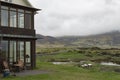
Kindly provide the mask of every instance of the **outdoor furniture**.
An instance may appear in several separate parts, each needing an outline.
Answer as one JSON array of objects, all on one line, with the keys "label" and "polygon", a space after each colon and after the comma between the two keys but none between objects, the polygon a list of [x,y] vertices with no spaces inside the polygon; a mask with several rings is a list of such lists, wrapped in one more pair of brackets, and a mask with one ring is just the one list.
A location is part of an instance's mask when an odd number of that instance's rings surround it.
[{"label": "outdoor furniture", "polygon": [[18,60],[18,63],[16,64],[14,64],[14,68],[16,68],[16,71],[19,72],[23,70],[24,70],[24,62],[22,60]]},{"label": "outdoor furniture", "polygon": [[11,66],[9,68],[8,62],[7,61],[3,61],[3,66],[4,68],[3,73],[3,77],[8,77],[6,76],[10,75],[11,72],[13,76],[16,76],[15,72],[15,68]]},{"label": "outdoor furniture", "polygon": [[3,61],[3,65],[4,69],[9,69],[9,67],[7,61]]},{"label": "outdoor furniture", "polygon": [[10,75],[10,69],[8,65],[7,61],[3,61],[3,66],[4,68],[3,73],[3,77],[6,77]]}]

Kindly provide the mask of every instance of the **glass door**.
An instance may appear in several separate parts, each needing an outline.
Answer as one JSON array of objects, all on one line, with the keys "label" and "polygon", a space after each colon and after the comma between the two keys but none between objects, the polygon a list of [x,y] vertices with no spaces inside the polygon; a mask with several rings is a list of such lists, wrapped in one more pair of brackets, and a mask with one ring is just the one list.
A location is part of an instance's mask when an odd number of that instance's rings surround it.
[{"label": "glass door", "polygon": [[8,60],[8,41],[2,40],[1,43],[1,48],[0,46],[1,51],[1,55],[0,56],[6,60],[7,62]]},{"label": "glass door", "polygon": [[25,47],[26,51],[25,52],[26,60],[26,64],[27,66],[31,66],[31,42],[29,41],[27,41],[25,45],[27,45]]},{"label": "glass door", "polygon": [[17,53],[16,50],[16,41],[10,41],[10,47],[9,60],[10,64],[14,64],[12,63],[17,61],[16,54]]},{"label": "glass door", "polygon": [[18,48],[19,60],[22,60],[24,63],[24,57],[25,59],[24,54],[24,41],[18,41]]}]

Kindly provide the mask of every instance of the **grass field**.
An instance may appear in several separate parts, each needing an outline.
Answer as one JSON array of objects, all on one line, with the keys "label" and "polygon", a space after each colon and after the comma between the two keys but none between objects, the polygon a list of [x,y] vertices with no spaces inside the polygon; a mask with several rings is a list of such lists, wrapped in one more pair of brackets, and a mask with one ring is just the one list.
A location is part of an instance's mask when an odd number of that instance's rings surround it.
[{"label": "grass field", "polygon": [[[81,53],[81,54],[77,51],[70,51],[68,50],[67,52],[63,52],[58,54],[53,55],[49,55],[37,56],[37,67],[36,69],[48,71],[48,73],[47,74],[43,74],[31,76],[19,77],[13,77],[11,76],[7,78],[1,79],[4,80],[120,80],[120,73],[112,71],[111,69],[117,68],[115,67],[102,66],[98,64],[94,64],[94,66],[90,68],[86,68],[78,67],[78,66],[74,64],[62,65],[57,65],[51,64],[53,63],[49,61],[61,60],[59,61],[64,60],[70,59],[68,60],[80,59],[78,60],[83,59],[91,60],[89,59],[93,58],[95,59],[98,58],[99,58],[99,56],[95,54],[92,55],[92,58],[91,55],[88,56],[88,55]],[[105,57],[109,55],[105,55],[102,57],[107,58]],[[94,50],[93,52],[95,53]],[[101,70],[102,69],[104,70]]]},{"label": "grass field", "polygon": [[38,75],[33,76],[19,77],[10,77],[2,79],[4,80],[120,80],[120,75],[119,73],[111,72],[102,72],[92,69],[85,69],[73,66],[67,65],[68,66],[64,65],[54,65],[50,63],[46,62],[48,63],[44,62],[38,62],[39,66],[38,64],[39,67],[38,68],[42,70],[47,70],[51,73]]}]

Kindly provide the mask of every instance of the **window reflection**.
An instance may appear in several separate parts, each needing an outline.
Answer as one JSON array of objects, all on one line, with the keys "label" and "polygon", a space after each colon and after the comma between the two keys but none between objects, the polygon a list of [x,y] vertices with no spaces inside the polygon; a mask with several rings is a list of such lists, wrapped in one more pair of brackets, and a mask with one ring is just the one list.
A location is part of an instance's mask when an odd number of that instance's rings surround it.
[{"label": "window reflection", "polygon": [[20,9],[14,8],[10,8],[5,6],[1,6],[1,26],[11,27],[24,28],[28,29],[32,29],[32,12],[30,11]]},{"label": "window reflection", "polygon": [[31,12],[30,11],[26,11],[25,16],[25,28],[27,29],[31,29],[31,21],[32,17],[31,16]]},{"label": "window reflection", "polygon": [[2,41],[1,44],[1,48],[2,52],[1,56],[5,58],[7,61],[8,59],[8,41]]},{"label": "window reflection", "polygon": [[26,63],[30,63],[31,61],[31,52],[30,49],[31,51],[30,47],[31,45],[29,41],[27,42],[26,43]]},{"label": "window reflection", "polygon": [[20,10],[19,8],[18,13],[18,27],[20,28],[24,28],[24,10]]},{"label": "window reflection", "polygon": [[28,66],[31,66],[31,60],[31,56],[32,58],[31,53],[31,42],[29,41],[24,41],[26,42],[22,41],[13,41],[3,40],[1,43],[2,47],[1,45],[2,48],[0,49],[2,50],[0,56],[5,58],[6,60],[10,62],[10,64],[14,64],[12,63],[19,61],[17,60],[21,60],[26,64],[28,64],[26,63],[30,64],[30,65],[26,65]]},{"label": "window reflection", "polygon": [[9,60],[11,64],[14,62],[16,62],[16,41],[10,41],[10,50],[9,59],[11,60]]},{"label": "window reflection", "polygon": [[18,51],[19,49],[19,53],[20,57],[19,55],[21,61],[22,60],[24,63],[24,43],[25,42],[21,41],[19,42],[18,43],[18,49],[19,47]]},{"label": "window reflection", "polygon": [[10,27],[16,27],[17,26],[16,23],[17,23],[16,20],[17,16],[16,18],[16,9],[12,8],[10,10]]},{"label": "window reflection", "polygon": [[4,6],[1,6],[1,25],[7,27],[8,27],[8,7]]}]

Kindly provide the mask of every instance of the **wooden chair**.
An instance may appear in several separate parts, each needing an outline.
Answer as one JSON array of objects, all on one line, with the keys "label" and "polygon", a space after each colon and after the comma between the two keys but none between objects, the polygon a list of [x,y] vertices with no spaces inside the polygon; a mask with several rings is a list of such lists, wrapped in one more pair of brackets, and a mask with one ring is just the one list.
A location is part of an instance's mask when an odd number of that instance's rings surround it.
[{"label": "wooden chair", "polygon": [[3,65],[4,69],[3,72],[6,71],[13,73],[13,74],[11,75],[16,76],[14,69],[15,68],[9,67],[9,66],[7,61],[3,61]]},{"label": "wooden chair", "polygon": [[18,60],[18,64],[14,64],[15,68],[16,66],[16,71],[20,72],[20,71],[24,70],[24,62],[22,60]]},{"label": "wooden chair", "polygon": [[7,61],[3,61],[3,65],[4,69],[9,69],[8,62]]}]

